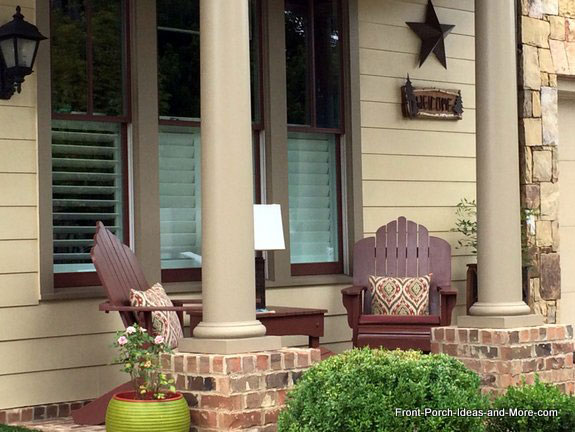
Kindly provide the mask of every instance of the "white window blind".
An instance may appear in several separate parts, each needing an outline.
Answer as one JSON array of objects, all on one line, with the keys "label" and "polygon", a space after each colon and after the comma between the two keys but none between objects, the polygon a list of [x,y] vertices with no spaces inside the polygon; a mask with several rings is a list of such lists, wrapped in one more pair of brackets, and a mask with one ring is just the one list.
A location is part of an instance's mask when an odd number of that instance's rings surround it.
[{"label": "white window blind", "polygon": [[160,125],[159,145],[160,193],[161,251],[162,269],[169,269],[201,267],[201,156],[200,133],[199,128]]},{"label": "white window blind", "polygon": [[339,260],[338,241],[337,172],[336,148],[337,140],[335,135],[294,133],[290,132],[288,136],[289,202],[290,227],[291,264],[301,263],[332,262]]},{"label": "white window blind", "polygon": [[121,125],[113,123],[106,123],[71,121],[52,121],[52,179],[54,272],[94,271],[89,254],[92,245],[96,222],[101,221],[121,239],[123,235],[122,170]]}]

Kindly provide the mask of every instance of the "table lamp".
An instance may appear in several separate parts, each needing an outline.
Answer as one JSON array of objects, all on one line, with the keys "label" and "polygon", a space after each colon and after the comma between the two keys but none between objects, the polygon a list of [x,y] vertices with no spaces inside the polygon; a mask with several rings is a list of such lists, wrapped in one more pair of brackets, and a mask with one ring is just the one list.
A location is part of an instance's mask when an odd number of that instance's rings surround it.
[{"label": "table lamp", "polygon": [[[254,205],[254,247],[256,251],[260,251],[281,250],[285,249],[281,211],[281,207],[278,203],[268,205]],[[255,263],[256,291],[256,309],[261,310],[266,308],[265,293],[265,259],[261,256],[255,256]]]}]

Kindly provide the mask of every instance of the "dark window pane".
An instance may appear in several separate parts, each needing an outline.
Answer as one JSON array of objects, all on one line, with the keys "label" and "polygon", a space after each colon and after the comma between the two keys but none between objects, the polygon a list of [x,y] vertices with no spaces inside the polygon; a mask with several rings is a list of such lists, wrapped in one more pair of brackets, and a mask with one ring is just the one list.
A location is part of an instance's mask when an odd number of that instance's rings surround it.
[{"label": "dark window pane", "polygon": [[192,118],[200,118],[200,65],[199,0],[157,0],[158,41],[158,80],[159,102],[159,115],[165,117]]},{"label": "dark window pane", "polygon": [[124,85],[123,42],[124,38],[122,21],[123,11],[122,1],[99,0],[92,0],[92,10],[91,23],[93,39],[93,105],[95,114],[113,115],[122,115],[124,111],[123,89]]},{"label": "dark window pane", "polygon": [[309,52],[309,12],[307,0],[287,0],[285,5],[286,59],[287,105],[287,116],[289,124],[304,125],[310,124],[309,75],[310,71]]},{"label": "dark window pane", "polygon": [[87,113],[87,91],[88,87],[86,45],[86,21],[83,0],[52,0],[51,7],[51,46],[52,108],[54,112],[63,112],[68,113],[72,112]]},{"label": "dark window pane", "polygon": [[260,95],[260,39],[261,30],[260,26],[258,2],[255,0],[250,0],[249,4],[250,8],[250,64],[251,86],[251,99],[252,121],[258,123],[261,121]]},{"label": "dark window pane", "polygon": [[314,29],[315,37],[314,42],[315,64],[315,86],[317,127],[332,128],[340,126],[341,53],[341,33],[339,27],[338,0],[315,0],[314,5]]}]

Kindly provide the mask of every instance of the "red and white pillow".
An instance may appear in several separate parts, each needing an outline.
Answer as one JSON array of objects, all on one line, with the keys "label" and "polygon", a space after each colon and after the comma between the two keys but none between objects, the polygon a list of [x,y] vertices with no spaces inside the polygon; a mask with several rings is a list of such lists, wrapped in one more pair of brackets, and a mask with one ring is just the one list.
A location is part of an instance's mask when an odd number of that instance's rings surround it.
[{"label": "red and white pillow", "polygon": [[[163,336],[166,344],[172,348],[176,348],[180,339],[184,337],[181,325],[176,312],[170,311],[156,311],[152,313],[152,321],[154,334]],[[162,306],[169,307],[174,306],[160,283],[156,283],[152,287],[145,291],[140,291],[132,289],[130,295],[131,306],[148,307]]]},{"label": "red and white pillow", "polygon": [[408,277],[404,278],[369,276],[369,288],[371,295],[371,302],[372,314],[389,315],[405,315],[409,316],[424,315],[429,315],[429,293],[431,278],[431,274],[420,277]]}]

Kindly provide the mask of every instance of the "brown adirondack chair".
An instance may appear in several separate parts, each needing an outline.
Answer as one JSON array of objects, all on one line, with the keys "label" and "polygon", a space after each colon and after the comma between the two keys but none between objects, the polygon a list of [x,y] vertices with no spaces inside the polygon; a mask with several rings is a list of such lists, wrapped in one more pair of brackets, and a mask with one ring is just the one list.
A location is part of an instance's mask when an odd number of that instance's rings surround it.
[{"label": "brown adirondack chair", "polygon": [[[104,226],[102,222],[98,222],[94,239],[94,245],[90,254],[100,280],[108,298],[106,302],[100,304],[99,309],[107,313],[114,311],[119,312],[125,327],[137,323],[152,333],[152,311],[176,311],[183,328],[183,315],[186,310],[197,308],[200,302],[199,300],[172,300],[174,307],[135,307],[130,305],[130,292],[132,288],[139,290],[146,290],[151,286],[146,280],[141,267],[134,253]],[[105,414],[108,403],[115,393],[132,390],[132,382],[127,382],[109,392],[81,408],[72,412],[72,417],[77,424],[92,425],[103,424],[105,420]],[[195,306],[185,306],[186,304]]]},{"label": "brown adirondack chair", "polygon": [[[431,328],[450,325],[452,312],[456,299],[456,291],[450,289],[451,273],[451,249],[449,243],[440,238],[429,236],[428,231],[425,227],[401,217],[377,229],[376,236],[359,240],[354,246],[353,286],[342,290],[343,302],[348,314],[348,323],[353,331],[353,345],[358,348],[363,346],[408,349],[430,350]],[[371,314],[371,298],[368,279],[370,275],[401,277],[411,277],[423,276],[433,273],[431,280],[429,306],[429,316],[410,316],[376,315]]]}]

